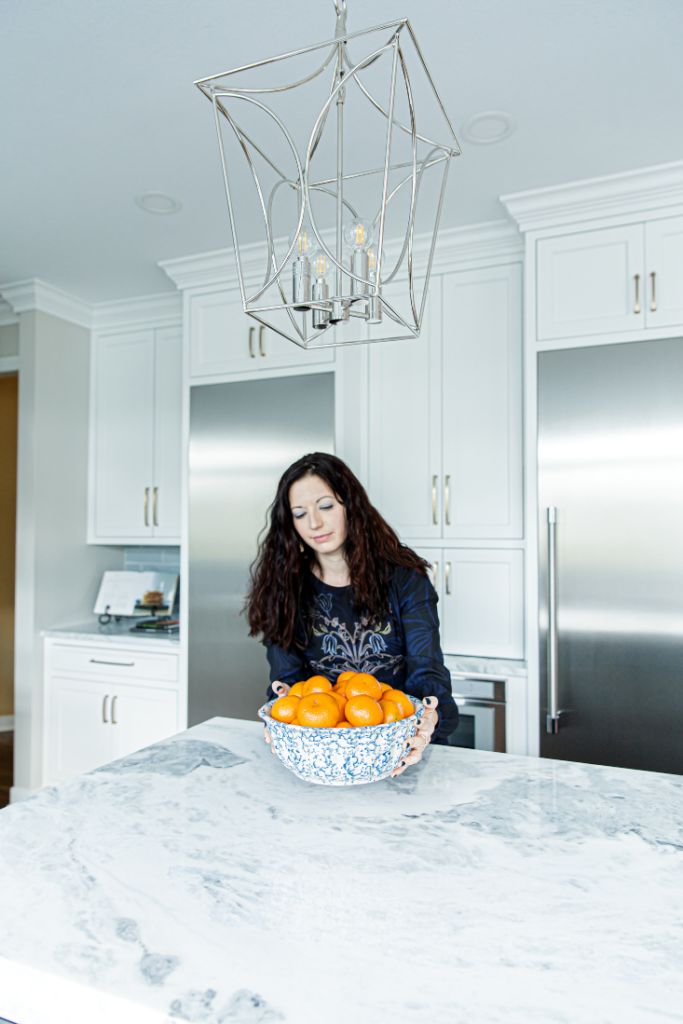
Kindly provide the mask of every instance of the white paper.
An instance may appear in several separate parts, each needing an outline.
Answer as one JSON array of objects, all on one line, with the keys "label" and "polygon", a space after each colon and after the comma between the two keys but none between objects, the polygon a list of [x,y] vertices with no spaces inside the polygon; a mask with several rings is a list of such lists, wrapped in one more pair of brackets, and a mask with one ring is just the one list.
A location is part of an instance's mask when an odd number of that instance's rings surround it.
[{"label": "white paper", "polygon": [[105,571],[94,608],[94,614],[106,614],[124,616],[131,616],[137,614],[150,614],[150,609],[141,604],[146,593],[150,591],[161,591],[164,595],[164,603],[168,605],[167,612],[171,613],[177,587],[178,577],[172,573],[117,571]]}]

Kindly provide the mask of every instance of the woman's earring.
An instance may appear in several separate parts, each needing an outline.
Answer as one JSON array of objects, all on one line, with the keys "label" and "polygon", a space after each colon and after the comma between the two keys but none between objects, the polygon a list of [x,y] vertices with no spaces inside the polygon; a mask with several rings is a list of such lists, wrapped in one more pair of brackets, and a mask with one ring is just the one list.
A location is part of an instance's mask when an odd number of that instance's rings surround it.
[{"label": "woman's earring", "polygon": [[301,553],[303,553],[305,550],[304,545],[302,541],[300,541],[299,544],[299,548]]}]

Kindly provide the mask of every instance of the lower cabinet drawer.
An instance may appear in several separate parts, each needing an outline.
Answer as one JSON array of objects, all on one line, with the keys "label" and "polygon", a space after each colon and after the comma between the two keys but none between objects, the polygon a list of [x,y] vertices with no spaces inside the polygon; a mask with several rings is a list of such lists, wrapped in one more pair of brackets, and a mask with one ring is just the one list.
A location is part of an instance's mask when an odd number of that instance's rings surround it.
[{"label": "lower cabinet drawer", "polygon": [[83,673],[93,680],[100,677],[115,678],[142,678],[146,680],[178,681],[178,656],[171,654],[155,654],[127,649],[96,647],[84,647],[56,644],[52,650],[51,669],[55,672]]}]

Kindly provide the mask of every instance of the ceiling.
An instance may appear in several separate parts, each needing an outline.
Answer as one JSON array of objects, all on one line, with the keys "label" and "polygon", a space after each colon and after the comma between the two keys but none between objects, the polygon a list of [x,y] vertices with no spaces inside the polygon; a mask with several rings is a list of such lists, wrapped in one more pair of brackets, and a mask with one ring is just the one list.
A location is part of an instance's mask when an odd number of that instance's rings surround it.
[{"label": "ceiling", "polygon": [[[334,27],[333,0],[299,0],[294,4],[263,0],[59,0],[0,0],[0,283],[37,277],[91,302],[148,294],[173,288],[157,261],[227,247],[230,235],[211,108],[192,83],[197,78],[331,37]],[[506,110],[517,122],[517,132],[497,144],[477,145],[461,139],[463,153],[452,170],[442,224],[452,227],[504,217],[498,195],[683,159],[681,100],[683,93],[683,7],[679,0],[349,0],[348,29],[353,31],[403,16],[409,17],[457,133],[470,116],[486,110]],[[134,203],[135,196],[154,189],[178,198],[183,204],[178,214],[148,214]]]}]

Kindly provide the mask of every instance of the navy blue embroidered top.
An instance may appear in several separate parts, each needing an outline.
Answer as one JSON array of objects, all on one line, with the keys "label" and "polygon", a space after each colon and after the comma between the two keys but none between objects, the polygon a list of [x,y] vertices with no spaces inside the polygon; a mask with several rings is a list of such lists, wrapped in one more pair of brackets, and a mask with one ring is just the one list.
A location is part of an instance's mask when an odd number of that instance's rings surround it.
[{"label": "navy blue embroidered top", "polygon": [[[294,646],[289,653],[277,645],[266,642],[271,682],[278,680],[290,686],[315,674],[323,675],[334,682],[343,671],[369,672],[379,680],[416,697],[437,696],[439,723],[434,737],[443,743],[457,725],[458,711],[451,694],[450,674],[444,664],[440,643],[437,595],[429,580],[413,570],[398,566],[389,584],[389,615],[380,622],[371,623],[368,617],[354,610],[350,586],[332,587],[313,577],[315,604],[308,644],[304,651]],[[270,688],[267,696],[272,700],[273,694]]]}]

